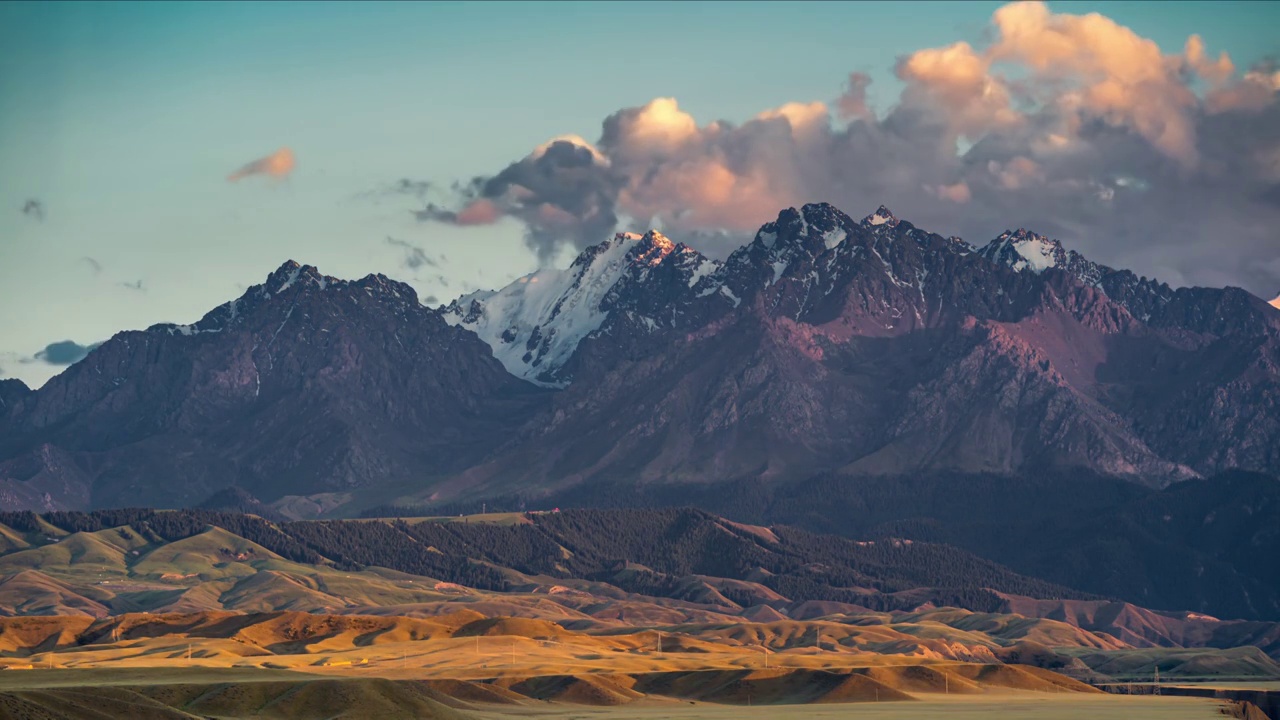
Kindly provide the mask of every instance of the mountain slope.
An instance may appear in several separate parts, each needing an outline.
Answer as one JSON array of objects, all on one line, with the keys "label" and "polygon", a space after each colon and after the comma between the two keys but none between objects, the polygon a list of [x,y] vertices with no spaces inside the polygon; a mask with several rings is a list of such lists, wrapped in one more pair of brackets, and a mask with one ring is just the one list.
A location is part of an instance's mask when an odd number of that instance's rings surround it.
[{"label": "mountain slope", "polygon": [[[0,614],[93,616],[68,622],[39,618],[0,621],[0,645],[12,656],[120,642],[131,658],[146,638],[234,638],[235,655],[330,653],[347,646],[371,653],[379,644],[451,638],[486,638],[506,635],[579,642],[586,632],[634,647],[627,638],[655,624],[670,635],[669,651],[707,652],[711,643],[766,645],[775,652],[825,650],[995,662],[1007,652],[1042,652],[1051,647],[1113,653],[1140,648],[1234,648],[1248,644],[1264,669],[1273,667],[1263,653],[1280,657],[1280,626],[1273,622],[1237,622],[1189,612],[1155,612],[1131,604],[1099,599],[1022,575],[949,546],[887,538],[865,541],[812,534],[784,526],[748,526],[692,509],[572,511],[458,518],[270,523],[251,516],[192,511],[111,511],[0,515],[10,534],[25,535],[45,553],[41,570],[30,570],[30,550],[0,554]],[[58,546],[88,537],[133,548],[111,567]],[[54,528],[71,534],[56,542],[37,528]],[[305,563],[296,561],[304,544],[312,555]]]},{"label": "mountain slope", "polygon": [[1240,289],[1178,288],[1101,265],[1025,229],[1004,233],[983,247],[925,231],[881,208],[859,221],[824,203],[784,210],[721,264],[656,233],[619,235],[583,252],[567,270],[540,270],[503,289],[469,295],[438,311],[420,306],[410,287],[378,276],[343,282],[292,262],[195,324],[121,333],[36,392],[14,381],[0,384],[0,497],[3,507],[65,508],[238,502],[224,490],[237,485],[287,517],[349,512],[386,502],[446,503],[514,493],[535,497],[578,485],[802,480],[818,473],[883,476],[923,473],[995,473],[1013,476],[1055,471],[1103,474],[1157,487],[1234,468],[1280,474],[1280,311]]},{"label": "mountain slope", "polygon": [[[572,368],[568,366],[581,341],[594,333],[612,334],[643,333],[670,324],[664,306],[682,292],[700,290],[700,281],[719,266],[683,244],[677,245],[655,230],[642,236],[624,232],[582,253],[567,270],[544,269],[523,277],[499,291],[482,291],[461,297],[443,310],[446,321],[470,329],[493,348],[495,355],[512,374],[544,385],[563,387],[572,379]],[[659,301],[654,303],[633,302],[632,288]]]},{"label": "mountain slope", "polygon": [[[1176,290],[1095,264],[1029,232],[1006,233],[982,249],[920,230],[883,208],[858,223],[827,204],[784,211],[722,265],[699,279],[699,292],[664,292],[643,283],[613,291],[621,297],[663,297],[672,323],[625,336],[600,329],[582,337],[566,366],[576,378],[502,455],[441,489],[445,496],[477,488],[500,493],[502,483],[553,488],[589,480],[723,480],[737,477],[794,478],[823,468],[877,474],[928,471],[1020,473],[1047,467],[1076,467],[1157,485],[1237,466],[1268,470],[1280,468],[1280,424],[1267,409],[1276,403],[1280,333],[1271,309],[1239,290],[1184,289]],[[1039,258],[1033,266],[1018,249]]]},{"label": "mountain slope", "polygon": [[213,310],[194,325],[158,325],[141,332],[121,332],[35,393],[9,393],[8,429],[0,440],[0,477],[38,499],[9,503],[53,507],[196,504],[219,489],[238,484],[264,497],[348,491],[378,483],[403,482],[462,468],[483,456],[502,428],[518,419],[535,390],[507,374],[475,335],[448,325],[436,312],[422,306],[411,288],[376,274],[347,283],[290,262],[239,298]]},{"label": "mountain slope", "polygon": [[[832,601],[878,609],[911,609],[928,602],[984,609],[1004,602],[995,592],[1048,599],[1088,600],[1092,596],[1021,575],[953,547],[908,541],[860,542],[793,529],[744,526],[694,509],[587,511],[517,515],[514,524],[390,520],[302,521],[273,524],[256,517],[201,511],[110,511],[46,514],[46,520],[74,532],[59,541],[32,530],[35,516],[4,514],[12,532],[26,533],[38,546],[0,555],[0,584],[11,597],[20,586],[33,594],[21,607],[62,607],[78,612],[160,611],[182,601],[187,609],[306,610],[365,605],[389,606],[442,601],[451,593],[493,592],[594,595],[601,598],[642,600],[703,613],[734,614],[761,603],[784,609],[806,601]],[[128,553],[110,544],[130,537]]]}]

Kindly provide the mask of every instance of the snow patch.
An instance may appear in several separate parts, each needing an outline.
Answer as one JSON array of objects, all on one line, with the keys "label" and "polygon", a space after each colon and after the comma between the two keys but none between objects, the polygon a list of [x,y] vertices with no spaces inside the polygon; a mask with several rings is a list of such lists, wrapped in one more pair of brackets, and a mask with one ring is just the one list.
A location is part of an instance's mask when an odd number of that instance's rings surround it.
[{"label": "snow patch", "polygon": [[769,283],[771,285],[777,282],[785,271],[789,263],[785,260],[780,260],[773,263],[772,262],[773,276]]},{"label": "snow patch", "polygon": [[1040,273],[1047,269],[1058,266],[1054,253],[1055,245],[1038,238],[1024,241],[1013,245],[1014,249],[1024,260],[1016,262],[1013,266],[1015,270],[1020,270],[1024,267],[1030,268],[1033,272]]},{"label": "snow patch", "polygon": [[195,324],[187,324],[183,325],[171,325],[166,328],[162,327],[167,330],[170,335],[178,334],[187,337],[204,333],[220,333],[223,328],[209,328],[199,329]]},{"label": "snow patch", "polygon": [[692,288],[698,284],[702,279],[714,272],[717,268],[717,263],[711,260],[705,258],[700,260],[699,264],[692,269],[688,283],[688,287]]},{"label": "snow patch", "polygon": [[827,249],[833,249],[842,243],[847,237],[847,232],[842,228],[838,227],[823,234],[823,238],[824,244]]},{"label": "snow patch", "polygon": [[[495,357],[512,374],[539,385],[558,388],[564,385],[537,379],[543,373],[556,370],[569,359],[581,341],[600,328],[609,314],[599,309],[601,303],[626,270],[629,252],[640,237],[630,233],[620,233],[588,261],[566,269],[544,269],[522,277],[500,290],[475,293],[458,299],[444,315],[446,322],[472,330],[491,347]],[[481,305],[481,312],[472,314],[471,307],[475,300]]]},{"label": "snow patch", "polygon": [[297,280],[302,270],[302,266],[299,266],[294,268],[285,282],[275,291],[277,295],[283,292],[293,285]]},{"label": "snow patch", "polygon": [[278,328],[273,334],[266,347],[270,349],[277,337],[283,329],[291,317],[294,310],[294,306],[290,306],[287,311],[285,317]]}]

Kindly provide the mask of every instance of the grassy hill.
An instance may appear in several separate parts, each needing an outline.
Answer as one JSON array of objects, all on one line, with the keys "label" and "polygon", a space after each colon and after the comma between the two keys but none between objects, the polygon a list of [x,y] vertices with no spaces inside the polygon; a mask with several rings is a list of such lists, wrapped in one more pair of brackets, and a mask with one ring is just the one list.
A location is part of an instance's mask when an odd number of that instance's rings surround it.
[{"label": "grassy hill", "polygon": [[[97,618],[99,623],[76,630],[76,643],[98,643],[117,626],[116,640],[159,635],[201,639],[209,656],[230,659],[310,648],[331,650],[437,638],[523,637],[535,642],[606,644],[600,652],[634,649],[665,633],[664,651],[703,654],[750,647],[819,658],[826,653],[994,663],[1013,657],[1036,666],[1085,673],[1105,667],[1123,675],[1160,667],[1167,675],[1263,677],[1280,670],[1258,646],[1277,653],[1278,626],[1165,616],[1139,609],[1110,612],[1113,603],[1021,575],[949,546],[898,540],[863,542],[780,527],[743,526],[697,510],[590,511],[443,519],[272,522],[259,517],[216,512],[135,510],[7,516],[0,535],[15,540],[0,556],[0,616],[58,615]],[[14,641],[13,657],[68,643],[65,628],[36,639]],[[290,618],[282,629],[244,618]],[[162,651],[171,656],[184,650],[171,642]],[[1231,639],[1253,647],[1230,651]]]}]

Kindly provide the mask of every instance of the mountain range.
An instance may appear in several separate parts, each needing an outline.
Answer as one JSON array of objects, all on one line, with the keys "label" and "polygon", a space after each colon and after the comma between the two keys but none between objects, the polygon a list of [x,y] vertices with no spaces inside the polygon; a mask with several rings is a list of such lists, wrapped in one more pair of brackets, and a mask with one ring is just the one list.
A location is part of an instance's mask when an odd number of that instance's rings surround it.
[{"label": "mountain range", "polygon": [[[568,269],[540,269],[499,290],[474,293],[437,308],[422,305],[412,287],[378,274],[347,282],[292,261],[194,323],[120,332],[36,391],[15,380],[0,381],[0,509],[48,511],[136,506],[225,508],[275,518],[338,517],[409,505],[422,512],[568,505],[697,505],[742,521],[789,524],[856,537],[906,536],[949,543],[1061,585],[1157,607],[1280,618],[1280,580],[1248,559],[1276,543],[1267,523],[1280,505],[1280,309],[1239,288],[1179,288],[1097,263],[1025,228],[1007,231],[982,246],[925,231],[881,208],[858,221],[825,203],[784,210],[723,261],[658,233],[621,233],[582,252]],[[1117,569],[1105,577],[1089,570],[1101,562]]]},{"label": "mountain range", "polygon": [[230,486],[249,487],[258,499],[310,515],[394,501],[439,502],[519,491],[529,496],[598,483],[683,484],[756,478],[780,484],[830,472],[857,477],[943,472],[1013,474],[1074,469],[1157,487],[1230,469],[1280,473],[1280,311],[1242,289],[1178,288],[1093,262],[1057,242],[1020,228],[981,246],[919,229],[882,208],[858,222],[826,203],[787,209],[721,263],[655,232],[619,235],[586,250],[566,270],[539,270],[497,291],[474,293],[440,308],[424,307],[410,287],[379,274],[344,282],[292,261],[195,323],[119,333],[36,392],[13,380],[0,382],[0,504],[11,509],[77,509],[133,505],[193,505]]}]

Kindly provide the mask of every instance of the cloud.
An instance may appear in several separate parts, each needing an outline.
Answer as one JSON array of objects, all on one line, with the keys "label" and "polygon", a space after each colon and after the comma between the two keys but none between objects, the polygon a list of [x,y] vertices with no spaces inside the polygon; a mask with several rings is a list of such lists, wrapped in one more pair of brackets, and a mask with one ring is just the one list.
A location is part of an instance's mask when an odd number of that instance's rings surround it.
[{"label": "cloud", "polygon": [[552,139],[496,173],[454,186],[453,197],[418,211],[418,219],[466,226],[512,218],[524,224],[527,243],[547,262],[567,246],[580,249],[606,238],[622,220],[635,227],[656,226],[711,253],[733,246],[785,207],[827,200],[856,213],[884,203],[922,227],[983,242],[1008,227],[1034,227],[1099,260],[1174,282],[1239,285],[1267,295],[1280,285],[1274,231],[1280,224],[1280,74],[1273,63],[1262,63],[1241,74],[1226,53],[1214,53],[1195,35],[1175,53],[1100,14],[1057,13],[1038,1],[1005,5],[991,16],[989,40],[976,46],[960,41],[899,57],[893,68],[904,89],[893,104],[880,111],[867,104],[868,75],[854,72],[834,102],[797,102],[765,110],[741,124],[697,121],[669,97],[619,110],[603,119],[597,141],[567,135]]},{"label": "cloud", "polygon": [[90,270],[94,276],[100,275],[103,269],[101,262],[94,258],[88,256],[80,257],[79,262],[85,263],[90,269]]},{"label": "cloud", "polygon": [[403,266],[411,270],[418,270],[424,267],[439,267],[438,261],[427,254],[423,248],[407,241],[387,236],[386,243],[403,251]]},{"label": "cloud", "polygon": [[33,360],[57,366],[68,366],[77,362],[84,358],[90,352],[102,343],[96,343],[85,346],[70,340],[65,340],[52,343],[34,354]]},{"label": "cloud", "polygon": [[1276,92],[1280,90],[1280,71],[1275,60],[1269,59],[1259,63],[1246,72],[1240,82],[1213,89],[1206,98],[1209,112],[1256,111],[1264,109],[1273,103]]},{"label": "cloud", "polygon": [[868,120],[874,120],[874,113],[868,104],[866,94],[867,90],[873,79],[865,73],[855,72],[849,75],[846,91],[839,99],[837,105],[840,117],[845,120],[861,119]]},{"label": "cloud", "polygon": [[972,196],[969,187],[964,181],[952,184],[934,187],[932,186],[926,186],[926,190],[937,197],[943,199],[956,203],[966,203],[970,201]]},{"label": "cloud", "polygon": [[437,189],[435,184],[428,181],[405,178],[401,179],[378,188],[368,191],[358,193],[351,199],[365,201],[377,201],[389,197],[407,197],[415,199],[421,202],[426,202],[428,197]]},{"label": "cloud", "polygon": [[295,169],[295,158],[293,152],[285,146],[270,155],[255,160],[246,164],[228,176],[227,181],[236,182],[246,177],[257,175],[265,175],[276,178],[285,178]]},{"label": "cloud", "polygon": [[618,181],[602,153],[578,136],[564,136],[545,143],[492,177],[477,179],[456,190],[462,201],[457,211],[431,204],[417,213],[417,218],[461,225],[491,224],[504,216],[515,217],[525,223],[528,243],[544,261],[553,256],[561,242],[566,240],[580,246],[593,243],[606,235],[617,223],[614,207],[618,190]]},{"label": "cloud", "polygon": [[21,209],[23,215],[34,219],[42,222],[45,218],[45,208],[43,202],[37,199],[27,199]]}]

